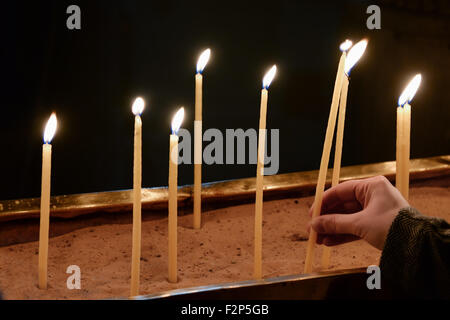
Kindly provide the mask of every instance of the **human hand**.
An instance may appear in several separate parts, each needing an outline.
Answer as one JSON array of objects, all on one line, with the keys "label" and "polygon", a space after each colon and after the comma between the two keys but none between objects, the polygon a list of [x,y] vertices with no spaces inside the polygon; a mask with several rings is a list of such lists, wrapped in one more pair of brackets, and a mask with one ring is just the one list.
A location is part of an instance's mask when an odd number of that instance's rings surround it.
[{"label": "human hand", "polygon": [[[371,178],[344,182],[324,192],[321,211],[321,215],[313,219],[309,224],[308,229],[311,227],[317,232],[317,243],[332,246],[356,240],[363,239],[376,248],[382,250],[391,225],[398,213],[400,209],[410,206],[398,191],[383,175]],[[312,213],[312,207],[309,212]]]}]

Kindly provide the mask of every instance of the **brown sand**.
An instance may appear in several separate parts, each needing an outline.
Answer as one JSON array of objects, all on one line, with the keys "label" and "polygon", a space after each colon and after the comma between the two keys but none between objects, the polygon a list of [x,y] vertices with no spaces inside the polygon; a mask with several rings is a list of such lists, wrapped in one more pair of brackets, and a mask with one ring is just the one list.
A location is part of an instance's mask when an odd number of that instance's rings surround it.
[{"label": "brown sand", "polygon": [[[131,214],[110,214],[67,220],[52,220],[49,248],[49,290],[38,290],[37,285],[38,241],[16,244],[30,238],[37,239],[38,220],[0,225],[0,286],[6,299],[99,299],[119,297],[127,297],[129,293],[131,264]],[[179,217],[179,284],[167,283],[167,220],[163,214],[145,214],[142,227],[141,294],[149,294],[173,289],[204,285],[248,280],[252,278],[253,262],[253,225],[254,205],[248,204],[204,212],[202,230],[192,230],[192,214]],[[307,236],[305,226],[309,218],[307,212],[313,201],[313,197],[305,197],[264,202],[263,253],[263,273],[265,278],[302,273],[303,269]],[[413,183],[411,191],[411,204],[426,214],[442,217],[450,222],[450,177]],[[332,257],[332,269],[344,269],[378,264],[380,252],[361,241],[334,247]],[[82,290],[68,290],[66,286],[66,268],[71,265],[79,265],[82,276]],[[319,266],[321,250],[316,250],[316,266]]]}]

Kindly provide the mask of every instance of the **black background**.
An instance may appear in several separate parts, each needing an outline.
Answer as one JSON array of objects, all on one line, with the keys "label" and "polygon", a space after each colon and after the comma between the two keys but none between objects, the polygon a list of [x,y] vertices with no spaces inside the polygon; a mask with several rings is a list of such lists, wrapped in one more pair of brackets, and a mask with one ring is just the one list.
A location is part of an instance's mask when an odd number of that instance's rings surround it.
[{"label": "black background", "polygon": [[[204,128],[258,128],[261,79],[271,64],[278,64],[278,74],[270,89],[267,127],[280,129],[280,173],[318,169],[339,56],[338,45],[348,37],[355,42],[364,37],[370,39],[367,51],[352,73],[348,101],[342,165],[348,165],[395,160],[396,101],[412,75],[421,72],[424,80],[412,104],[412,158],[450,154],[449,102],[450,98],[450,4],[446,1],[253,1],[127,1],[17,1],[2,2],[1,18],[0,97],[2,122],[0,128],[0,200],[40,196],[42,132],[52,110],[58,114],[59,127],[53,143],[52,195],[125,189],[132,188],[132,150],[134,121],[131,111],[132,100],[140,94],[147,100],[147,106],[143,116],[143,187],[167,186],[168,148],[171,116],[181,104],[186,107],[185,127],[193,132],[195,64],[199,54],[207,47],[212,48],[212,57],[204,73]],[[255,165],[217,165],[204,167],[204,182],[254,176]],[[66,29],[66,9],[71,3],[81,6],[82,28],[79,32]],[[382,30],[366,29],[366,6],[375,3],[381,6]],[[184,165],[180,167],[179,185],[192,184],[194,166]]]}]

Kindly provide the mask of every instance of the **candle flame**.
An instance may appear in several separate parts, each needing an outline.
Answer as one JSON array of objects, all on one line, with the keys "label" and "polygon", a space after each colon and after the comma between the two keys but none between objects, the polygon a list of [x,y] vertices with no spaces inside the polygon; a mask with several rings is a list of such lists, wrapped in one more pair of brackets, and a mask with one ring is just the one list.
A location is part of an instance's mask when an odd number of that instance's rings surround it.
[{"label": "candle flame", "polygon": [[203,52],[200,56],[197,63],[197,73],[202,73],[204,69],[210,58],[211,51],[209,48],[204,51]]},{"label": "candle flame", "polygon": [[421,83],[421,78],[422,80],[421,74],[418,74],[414,76],[414,77],[409,83],[404,90],[400,96],[398,102],[398,106],[402,106],[407,103],[410,103],[413,99]]},{"label": "candle flame", "polygon": [[136,98],[132,106],[132,111],[135,116],[140,116],[143,112],[145,105],[145,101],[141,97],[137,97],[139,98]]},{"label": "candle flame", "polygon": [[352,47],[349,51],[346,59],[345,66],[344,70],[346,75],[349,76],[351,70],[354,66],[357,63],[364,53],[366,49],[368,42],[366,39],[360,41]]},{"label": "candle flame", "polygon": [[177,112],[173,118],[172,123],[172,133],[176,135],[177,135],[182,123],[184,119],[184,107],[181,107]]},{"label": "candle flame", "polygon": [[264,89],[268,89],[276,74],[277,70],[277,69],[276,65],[273,65],[271,69],[267,72],[263,79],[263,87]]},{"label": "candle flame", "polygon": [[343,43],[340,44],[340,49],[342,52],[346,52],[347,51],[351,48],[353,44],[351,40],[346,39]]},{"label": "candle flame", "polygon": [[44,143],[46,144],[50,144],[53,138],[57,128],[57,121],[56,114],[54,113],[52,113],[47,123],[44,133]]}]

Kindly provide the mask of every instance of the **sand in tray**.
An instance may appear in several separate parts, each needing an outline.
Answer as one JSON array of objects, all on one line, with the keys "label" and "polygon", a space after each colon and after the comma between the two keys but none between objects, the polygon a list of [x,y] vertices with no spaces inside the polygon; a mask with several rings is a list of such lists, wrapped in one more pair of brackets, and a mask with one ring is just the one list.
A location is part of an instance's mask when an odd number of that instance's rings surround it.
[{"label": "sand in tray", "polygon": [[[99,299],[128,296],[130,285],[132,215],[128,213],[116,214],[106,213],[90,217],[85,217],[67,221],[53,220],[51,226],[52,237],[49,243],[49,288],[45,291],[37,289],[38,241],[0,247],[0,287],[6,299]],[[179,217],[179,261],[179,284],[170,284],[167,280],[167,218],[162,214],[145,214],[142,226],[141,294],[150,294],[179,288],[248,280],[252,278],[253,268],[253,238],[254,204],[248,204],[204,212],[202,230],[193,230],[192,225],[192,214]],[[307,235],[305,227],[309,220],[308,211],[314,197],[304,197],[264,202],[263,251],[263,273],[265,278],[302,273],[306,251]],[[450,221],[450,177],[414,183],[411,192],[411,204],[426,214],[442,217]],[[334,247],[331,262],[331,269],[342,269],[368,266],[379,262],[380,252],[361,241]],[[0,230],[0,238],[3,243],[20,239],[31,233],[36,237],[38,224],[38,220],[26,223],[20,222],[23,229],[19,230],[10,224]],[[68,290],[66,285],[67,277],[66,270],[72,264],[81,268],[81,290]],[[320,266],[320,250],[316,250],[316,267]]]}]

